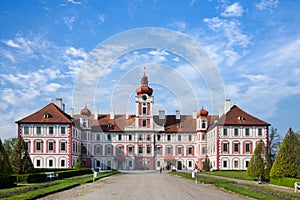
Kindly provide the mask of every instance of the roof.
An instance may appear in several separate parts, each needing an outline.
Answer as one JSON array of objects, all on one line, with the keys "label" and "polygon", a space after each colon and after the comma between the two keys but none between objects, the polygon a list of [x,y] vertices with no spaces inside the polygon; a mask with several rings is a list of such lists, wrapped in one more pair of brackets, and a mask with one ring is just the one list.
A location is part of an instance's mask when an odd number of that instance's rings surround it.
[{"label": "roof", "polygon": [[64,112],[58,107],[53,103],[51,103],[49,104],[40,110],[18,121],[15,122],[18,123],[25,123],[38,124],[43,123],[43,124],[47,123],[52,124],[73,124],[73,118],[69,115]]},{"label": "roof", "polygon": [[241,126],[270,126],[270,124],[251,115],[240,108],[234,104],[226,114],[224,114],[219,118],[211,122],[212,124],[211,128],[215,126],[213,125],[223,125],[230,126],[228,125]]}]

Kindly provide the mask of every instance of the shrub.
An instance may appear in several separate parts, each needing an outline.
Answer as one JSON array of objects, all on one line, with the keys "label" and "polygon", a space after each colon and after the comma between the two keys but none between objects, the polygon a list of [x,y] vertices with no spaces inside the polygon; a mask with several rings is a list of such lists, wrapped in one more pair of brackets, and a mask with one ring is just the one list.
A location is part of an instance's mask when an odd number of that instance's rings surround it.
[{"label": "shrub", "polygon": [[15,179],[16,180],[14,176],[1,176],[0,179],[0,186],[1,190],[3,188],[7,188],[15,186],[14,181],[15,183]]},{"label": "shrub", "polygon": [[272,178],[270,179],[270,183],[276,185],[289,187],[293,188],[294,187],[294,183],[296,182],[300,182],[300,178],[293,178],[283,177],[281,178]]}]

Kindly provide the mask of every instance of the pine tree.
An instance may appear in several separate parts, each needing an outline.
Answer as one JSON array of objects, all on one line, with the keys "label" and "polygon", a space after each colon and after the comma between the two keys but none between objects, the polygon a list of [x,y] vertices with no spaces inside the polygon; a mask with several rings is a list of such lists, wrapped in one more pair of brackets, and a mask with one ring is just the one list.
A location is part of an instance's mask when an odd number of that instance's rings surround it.
[{"label": "pine tree", "polygon": [[263,141],[260,141],[257,145],[252,156],[246,172],[248,176],[255,177],[260,178],[258,179],[264,180],[265,170],[265,162],[263,156],[265,147]]},{"label": "pine tree", "polygon": [[208,156],[207,154],[203,164],[203,169],[206,171],[210,171],[211,167],[210,160],[208,157]]},{"label": "pine tree", "polygon": [[23,165],[22,169],[23,167],[22,172],[25,173],[30,173],[34,172],[34,166],[30,157],[27,150],[26,149],[25,154],[23,158],[23,163],[22,167]]},{"label": "pine tree", "polygon": [[18,138],[18,140],[14,148],[10,158],[10,162],[12,169],[14,173],[19,174],[23,173],[23,158],[25,154],[25,144],[23,139],[20,135]]},{"label": "pine tree", "polygon": [[79,154],[75,163],[74,169],[75,168],[76,169],[85,168],[85,166],[82,159],[82,154]]},{"label": "pine tree", "polygon": [[11,165],[10,165],[8,156],[2,143],[2,141],[0,138],[0,176],[9,176],[12,172],[12,170]]},{"label": "pine tree", "polygon": [[286,135],[283,141],[277,154],[276,158],[272,167],[270,176],[273,177],[295,177],[299,175],[300,175],[300,166],[299,168],[300,160],[300,142],[298,137],[296,133],[290,128],[286,134]]},{"label": "pine tree", "polygon": [[[265,180],[270,180],[270,174],[272,166],[272,164],[271,155],[268,153],[266,153],[265,156],[265,164],[264,177],[263,175],[264,179]],[[266,152],[268,152],[268,149],[266,149]]]}]

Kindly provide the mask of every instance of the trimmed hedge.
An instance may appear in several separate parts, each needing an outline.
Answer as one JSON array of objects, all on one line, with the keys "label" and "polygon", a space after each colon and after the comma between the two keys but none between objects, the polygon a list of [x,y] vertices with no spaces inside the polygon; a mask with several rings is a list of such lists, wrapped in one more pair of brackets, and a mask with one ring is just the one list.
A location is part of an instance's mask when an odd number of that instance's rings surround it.
[{"label": "trimmed hedge", "polygon": [[13,176],[1,176],[0,179],[0,187],[1,189],[4,188],[14,187],[15,186],[14,181],[15,183],[15,177]]},{"label": "trimmed hedge", "polygon": [[70,177],[83,175],[87,174],[91,174],[93,173],[91,169],[89,168],[85,168],[83,169],[79,169],[75,170],[75,169],[64,171],[55,172],[59,175],[58,176],[59,179],[64,178],[68,178]]},{"label": "trimmed hedge", "polygon": [[296,182],[300,182],[300,179],[298,178],[293,178],[283,177],[281,178],[272,178],[270,179],[270,183],[276,185],[289,187],[294,188],[294,183]]}]

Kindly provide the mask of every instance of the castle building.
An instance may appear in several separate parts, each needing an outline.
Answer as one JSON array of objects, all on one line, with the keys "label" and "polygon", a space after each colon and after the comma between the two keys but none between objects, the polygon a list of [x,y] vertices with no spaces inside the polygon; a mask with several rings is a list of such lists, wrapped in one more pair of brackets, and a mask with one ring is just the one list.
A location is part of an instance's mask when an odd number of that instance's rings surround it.
[{"label": "castle building", "polygon": [[268,132],[269,124],[247,113],[236,105],[231,105],[230,101],[226,100],[224,110],[217,115],[211,115],[203,108],[198,112],[194,112],[190,115],[182,115],[178,109],[174,115],[166,115],[164,110],[159,110],[158,116],[153,113],[153,106],[154,102],[153,89],[148,86],[148,78],[145,73],[141,79],[141,86],[136,89],[135,105],[136,109],[136,114],[117,114],[112,110],[107,114],[100,114],[96,111],[92,112],[85,106],[79,114],[67,114],[64,110],[62,99],[56,99],[56,104],[51,103],[38,111],[16,122],[18,126],[18,132],[23,138],[35,168],[72,168],[80,152],[86,167],[104,169],[124,169],[128,170],[141,169],[159,169],[163,167],[169,169],[183,170],[202,169],[206,154],[210,160],[212,170],[246,170],[257,143],[262,140],[266,145],[268,141]]}]

